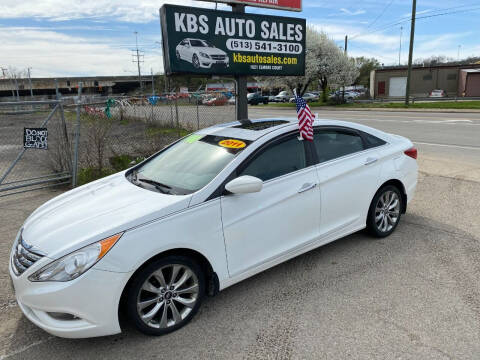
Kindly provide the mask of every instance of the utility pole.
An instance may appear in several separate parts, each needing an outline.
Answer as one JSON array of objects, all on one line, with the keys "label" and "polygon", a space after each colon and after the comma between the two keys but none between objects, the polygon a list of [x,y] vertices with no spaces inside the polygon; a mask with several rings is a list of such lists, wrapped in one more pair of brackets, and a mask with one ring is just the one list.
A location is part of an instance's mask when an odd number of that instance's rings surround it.
[{"label": "utility pole", "polygon": [[33,90],[31,78],[31,71],[30,73],[31,68],[29,67],[27,68],[28,76],[28,77],[30,89],[31,98],[33,99]]},{"label": "utility pole", "polygon": [[[348,53],[348,35],[346,35],[345,38],[344,53],[346,57]],[[344,84],[342,91],[342,103],[345,102],[345,86]]]},{"label": "utility pole", "polygon": [[457,60],[458,61],[460,61],[460,55],[461,45],[458,45]]},{"label": "utility pole", "polygon": [[[236,85],[236,120],[244,120],[248,119],[248,113],[247,90],[247,77],[242,75],[235,75]],[[232,4],[232,12],[237,13],[245,13],[245,5],[241,4]]]},{"label": "utility pole", "polygon": [[408,106],[410,102],[410,98],[409,100],[410,94],[411,79],[412,65],[413,57],[414,39],[415,31],[416,9],[416,0],[413,0],[412,7],[411,31],[410,35],[409,58],[408,63],[407,82],[406,87],[406,91],[405,104]]},{"label": "utility pole", "polygon": [[133,51],[135,52],[133,55],[133,61],[131,62],[137,63],[138,71],[138,77],[141,91],[143,94],[143,85],[141,77],[141,69],[140,65],[141,61],[143,64],[143,60],[142,59],[144,55],[140,53],[138,46],[138,32],[136,31],[133,33],[135,34],[136,42],[136,50]]},{"label": "utility pole", "polygon": [[399,66],[401,66],[401,60],[402,44],[403,27],[402,25],[400,28],[400,34],[399,51]]}]

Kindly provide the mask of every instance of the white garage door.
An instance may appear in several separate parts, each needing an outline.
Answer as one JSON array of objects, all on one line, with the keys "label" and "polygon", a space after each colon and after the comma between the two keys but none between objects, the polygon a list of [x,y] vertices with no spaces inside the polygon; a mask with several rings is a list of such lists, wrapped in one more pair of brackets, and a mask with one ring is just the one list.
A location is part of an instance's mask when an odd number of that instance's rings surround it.
[{"label": "white garage door", "polygon": [[389,96],[392,97],[405,97],[406,93],[406,88],[407,78],[405,77],[393,77],[395,78],[390,78],[389,87]]}]

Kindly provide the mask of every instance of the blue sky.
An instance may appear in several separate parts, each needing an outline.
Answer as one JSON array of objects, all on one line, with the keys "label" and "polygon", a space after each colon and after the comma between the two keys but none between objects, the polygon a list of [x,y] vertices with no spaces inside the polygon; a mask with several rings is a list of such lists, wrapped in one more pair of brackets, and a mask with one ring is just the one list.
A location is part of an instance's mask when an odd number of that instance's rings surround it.
[{"label": "blue sky", "polygon": [[[162,4],[167,3],[210,8],[214,8],[214,3],[192,0],[0,0],[0,67],[22,70],[31,67],[33,77],[54,76],[120,75],[135,74],[136,67],[132,60],[131,50],[135,47],[135,36],[133,32],[137,30],[139,46],[145,53],[145,62],[142,67],[142,73],[161,72],[163,67],[159,45],[160,33],[158,10]],[[411,9],[411,0],[338,0],[334,1],[314,0],[303,0],[303,12],[299,13],[247,7],[247,12],[304,17],[308,24],[324,32],[342,48],[344,36],[348,34],[351,39],[349,46],[349,55],[375,57],[386,65],[398,64],[401,25],[403,28],[402,54],[401,62],[406,64],[410,26],[408,19]],[[460,57],[480,56],[479,22],[480,4],[474,0],[459,1],[449,0],[417,0],[418,17],[414,58],[443,55],[456,59],[460,50]],[[218,8],[229,9],[226,5]]]}]

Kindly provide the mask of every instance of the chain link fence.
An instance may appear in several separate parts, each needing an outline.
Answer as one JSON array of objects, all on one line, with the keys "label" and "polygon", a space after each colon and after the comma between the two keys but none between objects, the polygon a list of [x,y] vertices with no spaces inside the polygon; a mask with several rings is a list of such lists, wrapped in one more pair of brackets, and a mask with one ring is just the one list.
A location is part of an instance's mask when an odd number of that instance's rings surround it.
[{"label": "chain link fence", "polygon": [[[64,120],[63,105],[60,101],[44,101],[42,102],[18,102],[12,103],[6,102],[0,103],[0,196],[20,192],[25,188],[34,189],[54,184],[65,184],[71,182],[72,162],[71,144],[69,135],[71,131]],[[38,131],[34,129],[48,129],[48,142],[38,144],[34,142],[42,137],[31,135]]]}]

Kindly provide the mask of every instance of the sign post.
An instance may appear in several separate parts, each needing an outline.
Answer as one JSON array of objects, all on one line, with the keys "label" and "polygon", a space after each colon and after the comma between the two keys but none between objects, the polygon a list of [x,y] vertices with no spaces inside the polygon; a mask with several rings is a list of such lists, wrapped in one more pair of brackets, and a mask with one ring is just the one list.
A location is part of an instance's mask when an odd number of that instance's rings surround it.
[{"label": "sign post", "polygon": [[[247,76],[243,75],[235,75],[236,87],[236,118],[239,122],[239,120],[248,120],[248,111],[247,88]],[[232,4],[232,12],[245,13],[245,5],[237,4]]]},{"label": "sign post", "polygon": [[[306,20],[298,18],[273,16],[245,13],[245,5],[256,1],[232,0],[232,12],[172,5],[163,5],[160,11],[163,45],[165,75],[184,74],[234,76],[236,83],[237,104],[236,109],[237,120],[248,119],[247,94],[247,76],[301,76],[305,75]],[[294,2],[301,5],[300,0],[259,0],[257,4],[265,3]]]}]

